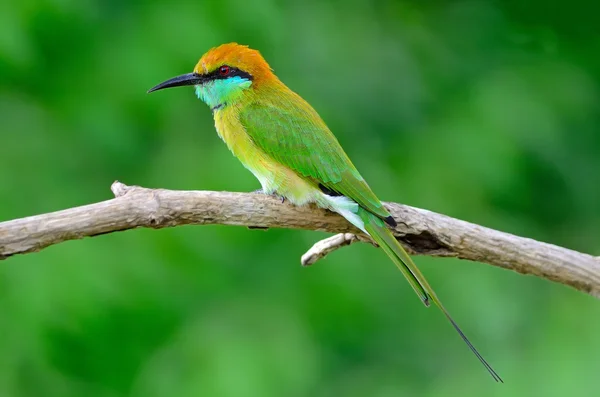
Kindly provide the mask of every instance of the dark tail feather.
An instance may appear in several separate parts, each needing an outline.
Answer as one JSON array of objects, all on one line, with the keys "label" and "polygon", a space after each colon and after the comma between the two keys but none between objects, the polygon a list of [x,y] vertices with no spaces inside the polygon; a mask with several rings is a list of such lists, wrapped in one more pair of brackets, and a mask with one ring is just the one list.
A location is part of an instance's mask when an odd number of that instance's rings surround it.
[{"label": "dark tail feather", "polygon": [[472,344],[457,324],[451,317],[447,311],[439,305],[445,315],[463,340],[474,354],[484,366],[490,374],[497,382],[504,383],[502,379],[495,371],[491,366],[482,356],[478,351]]},{"label": "dark tail feather", "polygon": [[[375,241],[393,261],[406,278],[419,297],[426,306],[429,306],[429,300],[433,301],[441,310],[466,344],[492,376],[498,382],[504,382],[501,378],[487,362],[472,344],[444,307],[420,271],[416,266],[412,260],[381,219],[361,208],[358,213],[365,225],[365,229]],[[385,221],[389,223],[387,219]]]}]

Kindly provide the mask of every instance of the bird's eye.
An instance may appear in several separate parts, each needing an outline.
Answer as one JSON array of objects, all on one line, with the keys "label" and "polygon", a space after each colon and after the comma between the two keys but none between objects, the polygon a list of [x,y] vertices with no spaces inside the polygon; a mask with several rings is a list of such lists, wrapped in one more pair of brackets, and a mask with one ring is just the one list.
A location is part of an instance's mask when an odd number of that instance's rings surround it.
[{"label": "bird's eye", "polygon": [[219,68],[219,74],[222,76],[227,76],[230,72],[230,67],[225,65]]}]

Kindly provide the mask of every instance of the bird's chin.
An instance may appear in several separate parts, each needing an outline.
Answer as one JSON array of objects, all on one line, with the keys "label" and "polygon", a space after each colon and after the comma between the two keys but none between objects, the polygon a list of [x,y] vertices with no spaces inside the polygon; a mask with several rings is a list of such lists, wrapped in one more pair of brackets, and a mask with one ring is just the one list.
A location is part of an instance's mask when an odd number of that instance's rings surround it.
[{"label": "bird's chin", "polygon": [[197,97],[205,102],[206,102],[204,99],[206,94],[206,90],[204,86],[204,84],[199,84],[194,86],[195,92]]}]

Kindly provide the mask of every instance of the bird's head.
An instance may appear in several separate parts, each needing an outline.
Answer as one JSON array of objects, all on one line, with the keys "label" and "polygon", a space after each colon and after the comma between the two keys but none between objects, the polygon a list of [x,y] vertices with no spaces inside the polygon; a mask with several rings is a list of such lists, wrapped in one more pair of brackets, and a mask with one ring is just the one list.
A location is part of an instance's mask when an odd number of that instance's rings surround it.
[{"label": "bird's head", "polygon": [[270,67],[258,51],[236,43],[229,43],[211,49],[203,55],[191,73],[175,77],[157,85],[147,92],[151,92],[166,88],[192,85],[196,87],[197,96],[206,103],[214,111],[236,102],[250,89],[259,86],[264,82],[274,77]]}]

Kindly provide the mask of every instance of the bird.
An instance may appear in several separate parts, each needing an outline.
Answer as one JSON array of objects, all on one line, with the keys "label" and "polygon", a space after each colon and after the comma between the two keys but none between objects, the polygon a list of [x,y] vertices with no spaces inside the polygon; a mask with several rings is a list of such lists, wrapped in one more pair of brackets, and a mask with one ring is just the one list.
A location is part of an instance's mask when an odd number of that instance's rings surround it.
[{"label": "bird", "polygon": [[284,84],[275,74],[259,51],[236,43],[228,43],[210,49],[199,60],[192,72],[169,79],[151,88],[148,93],[168,88],[183,86],[194,86],[197,97],[208,105],[213,115],[217,133],[233,154],[258,179],[265,194],[276,195],[298,206],[314,203],[319,207],[336,212],[374,241],[389,257],[402,273],[425,306],[433,302],[442,312],[470,349],[497,382],[504,382],[501,378],[476,349],[447,311],[421,272],[387,226],[396,227],[397,222],[370,188],[327,125],[310,104]]}]

